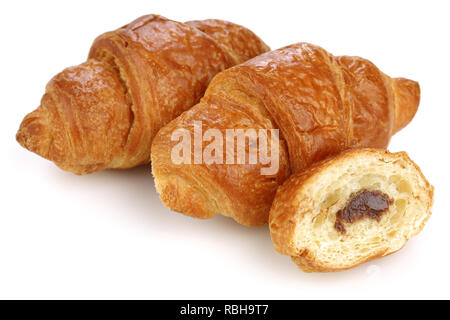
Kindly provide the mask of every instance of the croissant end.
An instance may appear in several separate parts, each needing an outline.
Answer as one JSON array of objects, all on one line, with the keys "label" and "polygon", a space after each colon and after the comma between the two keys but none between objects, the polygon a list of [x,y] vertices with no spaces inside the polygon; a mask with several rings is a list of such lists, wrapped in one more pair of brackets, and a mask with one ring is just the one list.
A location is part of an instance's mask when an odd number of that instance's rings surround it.
[{"label": "croissant end", "polygon": [[20,145],[32,152],[33,152],[45,158],[48,158],[49,148],[51,143],[51,139],[50,128],[48,124],[48,118],[45,111],[39,108],[34,111],[30,113],[24,118],[16,135],[16,139]]},{"label": "croissant end", "polygon": [[420,99],[420,87],[418,82],[411,80],[403,78],[393,78],[393,87],[395,94],[395,121],[393,131],[393,133],[396,133],[406,126],[413,118],[417,111],[419,105]]},{"label": "croissant end", "polygon": [[219,211],[208,201],[208,197],[201,191],[193,186],[192,181],[188,182],[184,181],[184,179],[178,176],[172,175],[162,181],[160,180],[155,180],[156,188],[161,197],[162,202],[169,208],[176,212],[187,213],[194,218],[207,219],[212,218]]}]

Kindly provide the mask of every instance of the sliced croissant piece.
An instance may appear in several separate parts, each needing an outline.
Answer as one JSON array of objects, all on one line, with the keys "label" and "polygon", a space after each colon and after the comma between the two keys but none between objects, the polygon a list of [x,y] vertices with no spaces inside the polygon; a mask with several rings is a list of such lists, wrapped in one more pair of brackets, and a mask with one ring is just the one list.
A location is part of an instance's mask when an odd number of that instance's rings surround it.
[{"label": "sliced croissant piece", "polygon": [[347,151],[318,163],[297,174],[292,175],[278,190],[270,214],[269,224],[274,247],[279,253],[291,256],[294,262],[306,272],[333,272],[351,268],[368,261],[391,254],[401,249],[410,238],[418,234],[431,214],[431,208],[433,200],[433,188],[425,178],[417,165],[403,152],[396,153],[375,149],[364,149]]},{"label": "sliced croissant piece", "polygon": [[213,76],[223,70],[269,50],[267,46],[251,31],[239,25],[219,20],[192,21],[184,23],[173,21],[157,15],[146,15],[119,29],[99,36],[92,45],[87,62],[67,69],[56,75],[48,84],[40,106],[25,117],[19,128],[16,138],[22,146],[53,162],[63,169],[78,174],[84,174],[108,168],[128,168],[149,162],[151,143],[158,130],[174,118],[198,102]]}]

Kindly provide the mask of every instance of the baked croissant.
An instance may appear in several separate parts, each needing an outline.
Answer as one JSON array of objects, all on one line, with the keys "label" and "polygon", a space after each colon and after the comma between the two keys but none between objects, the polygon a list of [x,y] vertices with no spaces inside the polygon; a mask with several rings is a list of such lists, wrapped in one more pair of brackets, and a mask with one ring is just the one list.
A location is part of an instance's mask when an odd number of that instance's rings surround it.
[{"label": "baked croissant", "polygon": [[391,254],[401,249],[409,239],[419,233],[430,215],[433,198],[433,189],[414,162],[404,152],[390,153],[384,150],[367,149],[347,151],[315,164],[299,173],[292,175],[278,190],[270,214],[269,224],[274,247],[279,253],[291,256],[294,262],[306,272],[327,272],[344,270],[376,258]]},{"label": "baked croissant", "polygon": [[[341,56],[335,57],[320,47],[306,43],[300,43],[269,52],[218,74],[212,81],[201,102],[162,128],[155,138],[152,147],[152,169],[157,190],[163,203],[170,209],[198,218],[209,218],[218,213],[231,217],[240,223],[249,226],[267,224],[270,209],[276,190],[292,172],[298,172],[315,162],[349,148],[364,147],[386,148],[392,135],[397,132],[410,122],[418,108],[420,92],[418,83],[402,78],[390,78],[369,61],[358,57]],[[275,174],[261,175],[261,169],[266,166],[261,163],[228,164],[206,163],[194,164],[174,163],[171,158],[171,151],[179,141],[172,141],[172,133],[178,129],[186,129],[192,134],[198,121],[202,126],[203,132],[211,128],[219,130],[225,134],[226,129],[248,128],[259,129],[279,129],[279,169]],[[273,142],[270,134],[268,145]],[[203,142],[203,150],[207,143]]]},{"label": "baked croissant", "polygon": [[17,141],[25,148],[52,161],[62,169],[78,174],[84,174],[108,168],[128,168],[150,162],[150,150],[152,139],[161,127],[199,101],[212,77],[219,72],[269,50],[267,46],[251,31],[239,25],[219,20],[192,21],[184,23],[173,21],[157,15],[146,15],[117,30],[103,34],[94,41],[87,62],[66,69],[57,75],[49,82],[39,107],[25,117],[17,133]]}]

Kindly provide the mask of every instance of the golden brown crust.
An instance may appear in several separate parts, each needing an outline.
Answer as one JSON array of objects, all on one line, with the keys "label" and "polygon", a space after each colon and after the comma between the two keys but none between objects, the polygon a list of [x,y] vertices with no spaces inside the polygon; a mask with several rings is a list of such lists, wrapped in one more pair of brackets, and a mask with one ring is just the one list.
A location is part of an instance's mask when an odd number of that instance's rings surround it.
[{"label": "golden brown crust", "polygon": [[[176,164],[172,162],[170,149],[178,142],[171,141],[171,134],[178,126],[182,126],[193,136],[194,127],[190,124],[196,119],[202,118],[202,127],[204,131],[213,128],[221,131],[225,137],[225,129],[253,127],[252,128],[264,127],[257,122],[264,117],[255,111],[239,110],[239,105],[230,101],[221,100],[216,96],[216,100],[209,103],[201,102],[192,111],[186,112],[163,128],[162,133],[157,135],[152,146],[152,168],[157,188],[165,205],[175,211],[187,214],[194,217],[209,218],[218,213],[233,213],[232,217],[244,225],[264,225],[267,219],[265,214],[270,208],[270,204],[260,200],[267,197],[267,193],[271,193],[273,197],[279,184],[289,176],[288,157],[284,146],[280,155],[280,172],[275,176],[265,176],[260,174],[261,165],[215,164],[204,165],[200,164]],[[246,210],[250,206],[251,210]]]},{"label": "golden brown crust", "polygon": [[[392,134],[412,118],[418,105],[419,87],[411,86],[406,89],[402,86],[393,85],[394,80],[385,75],[367,60],[356,57],[334,57],[320,47],[305,43],[300,43],[269,52],[218,74],[211,83],[202,101],[160,131],[154,141],[152,155],[153,171],[161,197],[168,208],[193,216],[198,215],[193,208],[207,208],[212,211],[201,216],[211,217],[219,212],[246,225],[259,225],[267,222],[270,207],[277,188],[288,176],[290,172],[299,172],[308,166],[326,157],[352,147],[386,147]],[[280,168],[278,174],[270,177],[260,176],[260,166],[238,165],[208,166],[204,165],[173,165],[170,158],[171,149],[177,143],[170,140],[172,132],[178,128],[192,129],[194,121],[200,120],[208,127],[221,130],[237,128],[277,128],[281,131]],[[190,199],[205,199],[200,203],[184,206],[177,197],[186,193],[177,181],[177,188],[165,177],[183,175],[184,183],[188,186],[191,182],[197,186],[189,191]],[[194,196],[195,190],[199,190],[200,196]],[[218,198],[225,200],[214,205]],[[171,196],[167,195],[165,190],[170,190]],[[208,189],[211,184],[214,188]]]},{"label": "golden brown crust", "polygon": [[[87,173],[107,168],[127,168],[149,162],[151,141],[159,129],[171,120],[198,102],[213,76],[223,70],[268,50],[267,46],[253,33],[241,26],[218,20],[210,20],[185,23],[176,22],[157,15],[148,15],[139,18],[124,27],[100,36],[95,40],[91,48],[88,62],[65,70],[50,81],[40,107],[24,119],[17,135],[18,142],[28,149],[54,162],[63,169],[79,174]],[[202,26],[205,32],[195,26]]]},{"label": "golden brown crust", "polygon": [[[120,155],[126,142],[132,117],[120,79],[110,66],[100,61],[90,60],[78,66],[68,68],[54,77],[48,84],[39,108],[25,117],[17,134],[17,140],[26,148],[52,161],[61,166],[68,165],[70,171],[72,164],[77,166],[74,170],[84,171],[87,165],[90,170],[100,170],[104,168],[112,161],[115,156]],[[118,123],[112,127],[110,123]]]},{"label": "golden brown crust", "polygon": [[349,269],[372,260],[392,254],[400,250],[403,246],[393,251],[389,251],[385,248],[381,248],[378,252],[358,261],[353,265],[343,267],[337,263],[333,266],[325,266],[306,248],[299,248],[296,236],[296,228],[298,223],[302,218],[311,208],[304,205],[310,201],[308,199],[311,195],[306,191],[309,186],[315,183],[319,174],[332,167],[338,167],[343,163],[347,161],[357,160],[359,158],[371,154],[383,161],[399,161],[406,163],[414,168],[414,172],[424,184],[422,201],[424,202],[426,208],[424,213],[426,217],[413,235],[417,235],[423,228],[426,222],[431,215],[431,209],[433,202],[433,197],[434,189],[424,176],[420,169],[408,156],[405,152],[392,153],[383,149],[353,149],[347,150],[318,162],[307,168],[301,172],[291,175],[287,181],[278,189],[270,211],[269,224],[271,235],[275,250],[281,254],[291,256],[293,261],[305,272],[334,272]]},{"label": "golden brown crust", "polygon": [[239,25],[227,21],[212,19],[208,19],[206,20],[187,21],[186,24],[195,28],[207,34],[217,41],[219,45],[223,46],[225,50],[232,56],[235,61],[235,64],[240,64],[262,53],[270,50],[271,49],[252,32],[248,29]]},{"label": "golden brown crust", "polygon": [[[395,97],[396,104],[395,105],[395,125],[393,129],[394,133],[398,132],[408,124],[412,119],[416,113],[419,105],[420,97],[420,88],[418,83],[414,81],[408,79],[400,78],[394,78],[391,83],[393,92]],[[404,106],[403,108],[399,106]]]}]

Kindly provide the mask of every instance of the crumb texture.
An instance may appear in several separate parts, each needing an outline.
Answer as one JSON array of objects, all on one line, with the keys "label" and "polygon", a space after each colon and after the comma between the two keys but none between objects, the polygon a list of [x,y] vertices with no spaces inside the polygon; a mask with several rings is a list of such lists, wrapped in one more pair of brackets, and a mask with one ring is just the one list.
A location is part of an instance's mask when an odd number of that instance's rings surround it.
[{"label": "crumb texture", "polygon": [[[270,218],[271,235],[277,250],[281,253],[291,255],[296,263],[306,271],[336,271],[349,268],[378,257],[385,256],[400,250],[410,238],[418,234],[431,213],[433,189],[418,168],[405,153],[390,153],[383,150],[367,149],[350,151],[328,159],[312,167],[300,175],[293,175],[279,191],[273,205]],[[370,217],[360,218],[359,213],[350,218],[345,212],[351,204],[368,211],[367,203],[354,202],[362,193],[376,195],[371,204],[380,214],[374,214]],[[335,225],[343,225],[345,232],[340,231]],[[288,202],[282,197],[283,193],[289,195]]]}]

